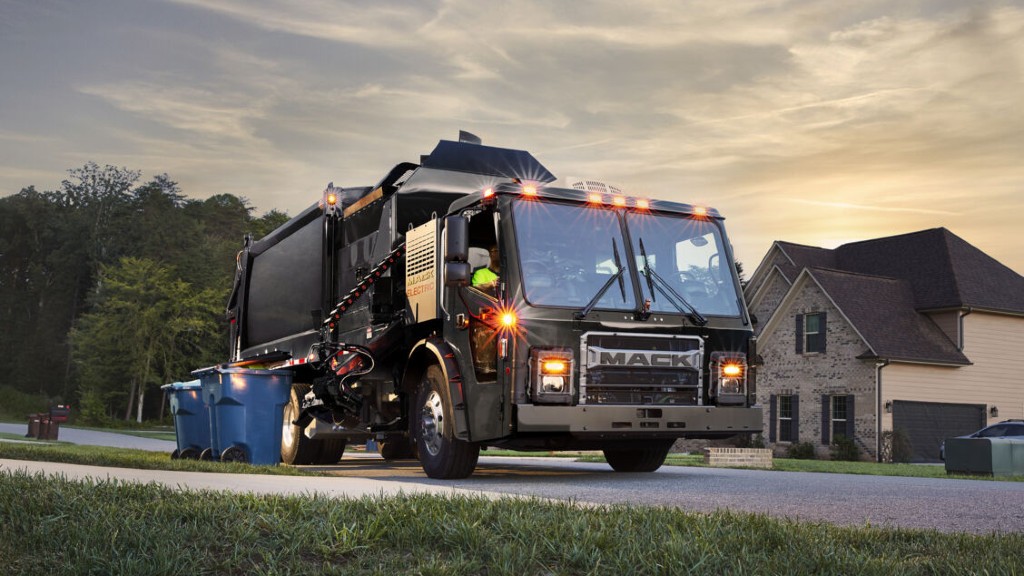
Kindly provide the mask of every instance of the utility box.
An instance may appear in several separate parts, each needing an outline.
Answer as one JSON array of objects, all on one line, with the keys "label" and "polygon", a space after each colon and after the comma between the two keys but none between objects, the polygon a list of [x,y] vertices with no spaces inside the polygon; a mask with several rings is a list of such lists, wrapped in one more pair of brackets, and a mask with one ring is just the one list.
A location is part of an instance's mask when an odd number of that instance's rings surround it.
[{"label": "utility box", "polygon": [[1008,438],[953,438],[945,441],[945,466],[947,473],[1004,476],[1024,475],[1024,440]]}]

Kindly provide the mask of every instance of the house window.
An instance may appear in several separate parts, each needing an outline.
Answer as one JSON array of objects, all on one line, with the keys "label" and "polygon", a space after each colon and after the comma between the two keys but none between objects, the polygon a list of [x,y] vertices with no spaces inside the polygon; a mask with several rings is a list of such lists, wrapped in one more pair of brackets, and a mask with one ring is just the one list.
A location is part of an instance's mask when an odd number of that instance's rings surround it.
[{"label": "house window", "polygon": [[844,436],[852,440],[855,439],[855,397],[851,395],[821,395],[821,414],[822,418],[821,435],[821,444],[827,446],[834,443],[837,437]]},{"label": "house window", "polygon": [[847,396],[833,396],[831,399],[831,439],[833,443],[838,436],[847,436],[848,432],[848,411]]},{"label": "house window", "polygon": [[825,315],[822,313],[804,315],[804,353],[819,353],[825,351]]},{"label": "house window", "polygon": [[799,404],[799,396],[788,390],[782,395],[771,395],[769,399],[769,410],[768,429],[770,442],[795,442],[799,440],[799,417],[800,413]]},{"label": "house window", "polygon": [[794,425],[793,396],[778,396],[779,420],[779,434],[778,441],[783,442],[792,442],[796,441],[794,433]]}]

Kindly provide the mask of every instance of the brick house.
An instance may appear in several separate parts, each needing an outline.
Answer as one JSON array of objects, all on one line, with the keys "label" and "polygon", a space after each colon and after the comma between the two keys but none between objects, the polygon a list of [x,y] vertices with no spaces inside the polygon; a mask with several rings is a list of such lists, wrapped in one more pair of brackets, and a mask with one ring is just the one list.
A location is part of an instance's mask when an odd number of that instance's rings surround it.
[{"label": "brick house", "polygon": [[758,401],[765,407],[765,439],[780,453],[793,442],[812,442],[821,456],[828,455],[828,446],[839,434],[855,440],[865,460],[879,458],[884,432],[898,429],[907,435],[916,462],[938,461],[938,444],[947,437],[965,434],[1007,418],[1024,418],[1024,377],[1016,357],[1024,350],[1024,278],[944,228],[846,244],[832,250],[775,241],[744,290],[759,338],[759,351],[765,363],[757,372]]}]

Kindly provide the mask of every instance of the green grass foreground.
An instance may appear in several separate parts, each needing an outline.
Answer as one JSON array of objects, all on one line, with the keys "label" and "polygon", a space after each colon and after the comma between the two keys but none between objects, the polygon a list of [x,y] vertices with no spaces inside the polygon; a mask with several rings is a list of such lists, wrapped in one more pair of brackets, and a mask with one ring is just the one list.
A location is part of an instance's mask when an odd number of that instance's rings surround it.
[{"label": "green grass foreground", "polygon": [[246,464],[213,462],[192,460],[171,460],[169,453],[130,449],[60,443],[45,443],[41,441],[34,441],[27,443],[0,442],[0,458],[18,460],[57,462],[74,464],[154,470],[162,470],[280,475],[319,476],[323,474],[284,466],[255,466]]},{"label": "green grass foreground", "polygon": [[5,574],[437,574],[529,575],[534,574],[938,574],[1011,574],[1024,572],[1024,536],[1018,534],[978,536],[870,528],[841,528],[819,523],[797,523],[756,515],[728,513],[693,514],[671,509],[621,506],[594,507],[534,500],[419,495],[351,500],[266,496],[210,492],[181,492],[167,487],[107,481],[78,481],[9,472],[0,474],[0,556]]}]

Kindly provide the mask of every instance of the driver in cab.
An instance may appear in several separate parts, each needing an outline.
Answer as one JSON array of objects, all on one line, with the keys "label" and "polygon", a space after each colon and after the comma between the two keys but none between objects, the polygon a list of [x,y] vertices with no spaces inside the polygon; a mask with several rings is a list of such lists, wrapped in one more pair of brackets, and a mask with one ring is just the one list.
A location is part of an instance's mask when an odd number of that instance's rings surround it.
[{"label": "driver in cab", "polygon": [[500,279],[500,254],[497,245],[492,245],[489,249],[489,265],[475,269],[471,278],[471,285],[476,288],[493,295],[495,294],[496,287]]}]

